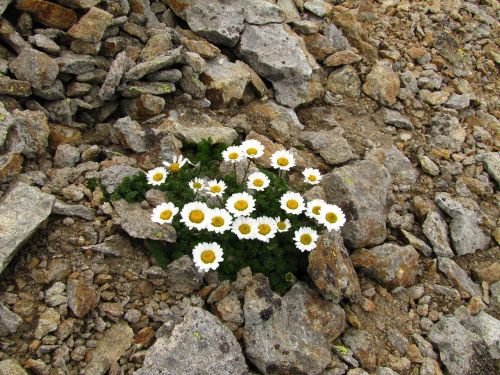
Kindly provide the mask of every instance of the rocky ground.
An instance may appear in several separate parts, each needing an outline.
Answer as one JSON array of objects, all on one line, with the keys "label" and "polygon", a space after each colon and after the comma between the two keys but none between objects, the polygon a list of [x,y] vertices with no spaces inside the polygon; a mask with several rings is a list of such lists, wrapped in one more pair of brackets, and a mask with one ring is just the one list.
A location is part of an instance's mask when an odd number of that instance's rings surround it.
[{"label": "rocky ground", "polygon": [[[500,214],[498,188],[500,181],[499,22],[500,5],[497,0],[267,0],[0,0],[0,371],[0,375],[119,374],[331,374],[490,375],[498,371],[500,356]],[[214,142],[231,143],[239,138],[258,138],[270,150],[291,147],[300,167],[315,166],[325,173],[323,188],[314,188],[305,195],[325,198],[343,208],[348,220],[341,234],[325,235],[309,257],[308,278],[297,282],[283,297],[272,292],[266,277],[243,268],[235,281],[219,280],[216,274],[200,275],[186,256],[161,269],[143,243],[163,228],[149,221],[150,209],[164,199],[152,190],[141,203],[108,202],[102,189],[89,190],[88,180],[99,179],[110,194],[124,177],[152,168],[180,153],[184,142],[196,142],[211,136]],[[299,173],[290,174],[290,184],[300,186]],[[269,166],[265,159],[256,161],[261,166]]]}]

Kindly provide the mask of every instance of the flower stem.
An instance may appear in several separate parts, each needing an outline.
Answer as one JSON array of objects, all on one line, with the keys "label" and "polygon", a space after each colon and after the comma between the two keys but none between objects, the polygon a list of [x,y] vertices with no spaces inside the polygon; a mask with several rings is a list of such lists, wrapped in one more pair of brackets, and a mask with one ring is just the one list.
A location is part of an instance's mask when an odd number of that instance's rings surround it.
[{"label": "flower stem", "polygon": [[224,208],[224,205],[221,198],[218,196],[216,196],[219,202],[221,208]]},{"label": "flower stem", "polygon": [[241,183],[244,184],[245,181],[248,173],[251,162],[250,158],[249,160],[248,158],[248,163],[246,168],[245,171],[243,179]]}]

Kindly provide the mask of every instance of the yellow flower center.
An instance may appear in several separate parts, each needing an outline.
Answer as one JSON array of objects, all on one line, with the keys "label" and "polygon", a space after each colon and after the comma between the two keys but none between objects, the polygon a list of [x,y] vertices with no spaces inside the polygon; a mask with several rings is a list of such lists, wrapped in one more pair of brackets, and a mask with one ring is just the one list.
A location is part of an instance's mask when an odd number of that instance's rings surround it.
[{"label": "yellow flower center", "polygon": [[194,223],[198,224],[202,222],[203,221],[205,217],[204,213],[200,210],[194,210],[190,212],[189,216],[189,220]]},{"label": "yellow flower center", "polygon": [[321,214],[320,213],[321,206],[314,206],[312,209],[313,214],[317,215]]},{"label": "yellow flower center", "polygon": [[243,211],[247,209],[248,207],[248,202],[245,200],[239,200],[234,203],[234,208],[239,211]]},{"label": "yellow flower center", "polygon": [[282,221],[281,221],[277,223],[277,226],[279,230],[285,230],[286,228],[286,223]]},{"label": "yellow flower center", "polygon": [[312,242],[312,238],[310,234],[302,234],[300,238],[300,242],[304,245],[308,245]]},{"label": "yellow flower center", "polygon": [[299,203],[295,200],[291,199],[292,200],[288,200],[286,204],[288,208],[294,210],[298,208]]},{"label": "yellow flower center", "polygon": [[325,215],[326,220],[330,223],[334,223],[337,222],[338,218],[336,214],[332,212],[330,212]]},{"label": "yellow flower center", "polygon": [[152,178],[153,178],[153,180],[158,182],[162,180],[164,176],[163,173],[159,172],[158,172],[154,174]]},{"label": "yellow flower center", "polygon": [[216,255],[215,257],[215,252],[211,250],[205,250],[201,253],[200,257],[203,263],[208,264],[212,263],[215,261]]},{"label": "yellow flower center", "polygon": [[311,174],[311,175],[308,176],[308,180],[312,182],[314,182],[318,179],[317,178],[316,176]]},{"label": "yellow flower center", "polygon": [[248,148],[247,150],[247,154],[250,155],[256,155],[257,153],[257,149],[255,148]]},{"label": "yellow flower center", "polygon": [[210,190],[213,193],[217,193],[221,192],[222,188],[218,185],[215,185],[211,187]]},{"label": "yellow flower center", "polygon": [[193,185],[194,189],[198,189],[197,190],[202,188],[202,184],[198,182],[195,182]]},{"label": "yellow flower center", "polygon": [[170,210],[165,210],[160,213],[160,219],[165,220],[169,220],[172,216],[172,211]]},{"label": "yellow flower center", "polygon": [[251,226],[248,224],[241,224],[238,229],[240,232],[241,233],[245,235],[250,233],[251,229]]},{"label": "yellow flower center", "polygon": [[258,178],[253,181],[254,186],[258,187],[262,187],[264,185],[264,181],[261,179]]},{"label": "yellow flower center", "polygon": [[222,227],[224,225],[225,221],[223,217],[219,216],[214,216],[212,219],[212,225],[215,227]]},{"label": "yellow flower center", "polygon": [[284,157],[281,157],[277,159],[277,163],[279,166],[284,167],[288,165],[289,164],[289,160],[288,159]]},{"label": "yellow flower center", "polygon": [[258,230],[259,234],[264,235],[270,234],[271,228],[268,224],[261,224],[258,226]]},{"label": "yellow flower center", "polygon": [[178,173],[180,170],[180,164],[178,163],[173,163],[169,166],[169,170],[173,173]]},{"label": "yellow flower center", "polygon": [[234,160],[238,159],[239,155],[237,152],[231,152],[232,153],[229,153],[228,157],[230,158],[228,159]]}]

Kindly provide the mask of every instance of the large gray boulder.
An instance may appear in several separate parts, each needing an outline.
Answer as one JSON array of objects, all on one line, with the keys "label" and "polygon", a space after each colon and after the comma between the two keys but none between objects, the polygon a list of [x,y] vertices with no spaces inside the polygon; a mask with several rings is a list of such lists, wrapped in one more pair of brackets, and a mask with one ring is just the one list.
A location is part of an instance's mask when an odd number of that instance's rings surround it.
[{"label": "large gray boulder", "polygon": [[380,244],[386,239],[387,198],[391,181],[390,172],[382,165],[368,160],[364,160],[338,168],[323,177],[323,184],[328,201],[341,207],[346,215],[347,222],[342,229],[342,234],[348,248],[356,249],[367,246]]},{"label": "large gray boulder", "polygon": [[7,193],[4,199],[0,203],[0,273],[5,269],[16,253],[22,246],[35,232],[42,223],[50,214],[55,201],[55,197],[49,194],[43,193],[38,189],[22,183],[18,183]]},{"label": "large gray boulder", "polygon": [[163,375],[172,374],[195,375],[209,375],[218,374],[237,375],[248,374],[244,356],[236,339],[228,328],[223,325],[216,317],[205,310],[192,306],[187,312],[182,323],[176,325],[169,337],[160,337],[148,351],[145,358],[143,367],[134,373],[134,375]]}]

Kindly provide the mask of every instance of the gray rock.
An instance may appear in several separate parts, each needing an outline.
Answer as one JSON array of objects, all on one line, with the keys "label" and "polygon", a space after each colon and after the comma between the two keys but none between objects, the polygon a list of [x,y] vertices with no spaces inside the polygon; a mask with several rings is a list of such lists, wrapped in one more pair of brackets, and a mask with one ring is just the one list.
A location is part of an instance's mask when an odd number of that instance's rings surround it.
[{"label": "gray rock", "polygon": [[15,334],[17,330],[22,323],[22,318],[16,314],[14,312],[10,311],[8,307],[1,303],[0,304],[0,338],[11,334]]},{"label": "gray rock", "polygon": [[331,40],[336,50],[339,51],[347,50],[351,49],[351,45],[340,29],[332,23],[333,24],[328,24],[324,31],[324,36]]},{"label": "gray rock", "polygon": [[68,298],[65,295],[66,285],[62,282],[55,282],[50,288],[45,291],[44,296],[44,300],[46,304],[52,307],[58,306],[62,304],[66,304],[68,302]]},{"label": "gray rock", "polygon": [[65,89],[63,84],[61,80],[56,79],[52,85],[38,89],[33,88],[33,94],[38,97],[43,99],[50,100],[58,100],[65,99]]},{"label": "gray rock", "polygon": [[13,151],[22,153],[26,157],[31,159],[46,153],[46,149],[48,145],[48,141],[50,130],[45,113],[41,111],[36,111],[24,110],[26,111],[13,110],[12,114],[16,121],[15,127],[15,132],[12,139],[12,144],[14,144]]},{"label": "gray rock", "polygon": [[240,0],[240,4],[242,5],[244,10],[245,20],[248,23],[256,25],[262,25],[270,23],[281,23],[282,19],[279,7],[265,0]]},{"label": "gray rock", "polygon": [[[184,92],[189,94],[195,98],[200,99],[205,98],[206,88],[200,78],[199,74],[195,72],[191,66],[184,66],[182,69],[182,77],[179,81],[179,85]],[[217,98],[216,102],[220,102],[220,98]],[[212,100],[216,98],[213,95]]]},{"label": "gray rock", "polygon": [[435,196],[435,201],[440,208],[453,218],[450,224],[450,235],[455,253],[459,256],[476,252],[478,250],[486,249],[489,245],[490,241],[490,237],[484,234],[479,224],[480,220],[476,213],[462,206],[460,202],[447,193],[440,193]]},{"label": "gray rock", "polygon": [[387,108],[383,107],[383,113],[384,123],[388,125],[391,125],[397,128],[408,129],[410,130],[413,129],[413,125],[410,120],[405,117],[395,110],[391,110]]},{"label": "gray rock", "polygon": [[472,280],[464,270],[450,258],[442,257],[438,257],[438,266],[439,270],[445,274],[448,279],[454,286],[458,288],[461,294],[462,298],[469,298],[475,296],[481,296],[482,294],[480,286],[474,282]]},{"label": "gray rock", "polygon": [[9,68],[10,70],[18,80],[28,81],[35,88],[39,89],[50,86],[54,83],[59,72],[59,67],[55,60],[44,53],[33,49],[26,48],[22,50],[18,56],[9,63]]},{"label": "gray rock", "polygon": [[393,145],[388,145],[383,147],[373,149],[365,154],[365,159],[374,161],[384,165],[391,175],[393,183],[411,185],[415,183],[417,178],[417,173],[410,160],[397,148]]},{"label": "gray rock", "polygon": [[279,103],[294,108],[299,105],[310,101],[319,94],[315,89],[312,81],[313,71],[320,68],[306,49],[302,39],[295,34],[286,24],[270,24],[261,26],[247,25],[242,35],[238,51],[242,59],[250,65],[252,69],[260,75],[271,81],[276,91],[276,98]]},{"label": "gray rock", "polygon": [[361,92],[361,81],[356,71],[352,66],[348,65],[334,71],[329,75],[327,81],[326,86],[331,93],[354,98],[360,97]]},{"label": "gray rock", "polygon": [[9,111],[6,110],[3,103],[0,103],[0,149],[2,148],[7,138],[10,129],[15,125],[16,121]]},{"label": "gray rock", "polygon": [[182,78],[182,74],[180,70],[176,69],[170,69],[168,70],[161,70],[150,74],[144,78],[148,81],[155,82],[159,81],[164,82],[162,81],[169,82],[177,82]]},{"label": "gray rock", "polygon": [[447,107],[458,110],[467,108],[470,104],[470,99],[468,94],[464,94],[460,95],[456,94],[451,94],[447,101],[444,105]]},{"label": "gray rock", "polygon": [[389,172],[384,166],[367,160],[363,160],[349,165],[338,168],[324,176],[323,181],[327,200],[343,208],[347,221],[342,230],[342,234],[348,247],[355,249],[371,245],[377,245],[383,242],[386,237],[387,199],[391,178]]},{"label": "gray rock", "polygon": [[394,243],[385,243],[382,245],[367,249],[362,249],[358,250],[351,255],[351,260],[354,266],[363,272],[374,278],[385,286],[392,289],[400,286],[407,287],[414,283],[417,273],[418,260],[419,256],[416,250],[411,246],[400,246]]},{"label": "gray rock", "polygon": [[147,82],[137,81],[137,82],[126,84],[121,84],[117,89],[123,97],[128,98],[134,98],[138,97],[143,94],[160,95],[165,95],[170,94],[176,91],[176,88],[174,84],[170,82]]},{"label": "gray rock", "polygon": [[41,339],[49,333],[55,331],[58,327],[61,317],[58,311],[52,308],[49,308],[43,312],[40,316],[36,327],[34,333],[34,337],[39,340]]},{"label": "gray rock", "polygon": [[307,271],[316,287],[325,299],[330,300],[336,303],[340,302],[343,298],[347,298],[353,302],[357,301],[361,293],[359,281],[351,261],[347,250],[344,246],[343,239],[339,232],[331,232],[327,236],[323,236],[317,243],[317,247],[309,253]]},{"label": "gray rock", "polygon": [[51,102],[45,106],[49,116],[49,121],[57,123],[64,125],[72,125],[72,116],[77,111],[76,105],[77,99],[73,100],[71,99],[64,99],[60,100]]},{"label": "gray rock", "polygon": [[143,209],[139,203],[127,203],[124,199],[113,202],[114,210],[113,215],[113,219],[116,224],[120,225],[123,230],[128,233],[131,237],[143,239],[157,240],[162,240],[168,242],[175,242],[176,238],[176,233],[174,228],[168,224],[162,225],[151,221],[151,210]]},{"label": "gray rock", "polygon": [[141,169],[125,165],[113,165],[105,169],[104,168],[100,174],[100,178],[101,182],[104,186],[109,194],[113,193],[117,186],[122,182],[125,177],[129,176],[133,176],[139,173],[144,173]]},{"label": "gray rock", "polygon": [[30,237],[34,234],[37,229],[47,218],[50,214],[55,201],[55,197],[46,193],[42,193],[39,189],[27,185],[23,183],[17,183],[11,190],[6,193],[5,197],[0,203],[0,227],[2,231],[2,235],[0,238],[0,273],[5,269],[15,254]]},{"label": "gray rock", "polygon": [[243,337],[245,344],[247,358],[264,374],[283,373],[297,373],[320,374],[331,360],[331,355],[328,342],[324,335],[311,327],[311,316],[306,320],[302,320],[309,315],[306,309],[299,309],[292,297],[300,291],[293,291],[281,298],[271,290],[269,282],[263,274],[257,274],[246,290],[245,295],[244,308],[245,324]]},{"label": "gray rock", "polygon": [[80,151],[75,147],[68,144],[62,144],[57,147],[55,156],[54,157],[54,166],[57,168],[70,167],[74,167],[77,162],[79,161],[80,157]]},{"label": "gray rock", "polygon": [[232,144],[238,137],[238,133],[234,129],[222,126],[198,127],[190,127],[183,126],[177,127],[174,131],[174,135],[182,140],[182,141],[192,143],[198,143],[205,139],[211,138],[213,143],[219,143]]},{"label": "gray rock", "polygon": [[1,16],[12,1],[13,0],[0,0],[0,16]]},{"label": "gray rock", "polygon": [[19,364],[17,360],[10,358],[9,359],[5,359],[1,361],[0,362],[0,375],[28,375],[28,372]]},{"label": "gray rock", "polygon": [[358,329],[351,328],[346,331],[342,337],[342,341],[347,347],[353,351],[354,356],[359,362],[362,367],[368,370],[373,371],[376,365],[376,357],[374,352],[374,348],[375,344],[373,336],[367,331]]},{"label": "gray rock", "polygon": [[185,255],[170,263],[165,270],[166,274],[165,277],[167,286],[170,291],[175,293],[190,294],[199,289],[203,282],[203,274],[198,271],[190,257]]},{"label": "gray rock", "polygon": [[489,153],[482,154],[477,156],[477,159],[483,163],[484,167],[491,177],[496,181],[499,186],[500,184],[500,152],[493,152]]},{"label": "gray rock", "polygon": [[124,81],[136,81],[149,74],[165,68],[169,68],[173,65],[181,63],[183,58],[183,47],[179,47],[170,51],[166,51],[163,55],[157,56],[153,59],[140,63],[136,65],[127,71],[124,76]]},{"label": "gray rock", "polygon": [[300,21],[300,15],[294,0],[278,0],[276,4],[280,9],[282,14],[284,24],[285,23],[289,23],[295,21]]},{"label": "gray rock", "polygon": [[449,243],[448,234],[448,225],[440,215],[434,211],[430,211],[427,215],[426,219],[422,225],[423,232],[429,240],[432,245],[434,253],[438,256],[445,257],[453,257],[454,255]]},{"label": "gray rock", "polygon": [[439,166],[435,163],[428,157],[424,155],[419,155],[418,158],[421,166],[424,172],[432,176],[436,176],[439,175],[440,171]]},{"label": "gray rock", "polygon": [[90,354],[90,360],[81,372],[82,375],[104,375],[114,363],[116,363],[125,353],[128,348],[133,344],[134,332],[126,322],[120,322],[111,326],[108,330],[104,332],[102,339],[98,341],[97,346]]},{"label": "gray rock", "polygon": [[412,246],[416,249],[420,251],[423,255],[427,257],[431,257],[433,253],[432,248],[428,246],[425,242],[404,229],[401,229],[401,231],[408,242],[408,244]]},{"label": "gray rock", "polygon": [[328,163],[332,165],[340,164],[353,159],[357,158],[347,140],[342,135],[343,131],[340,131],[340,128],[334,128],[336,129],[324,131],[311,131],[301,132],[299,135],[299,140],[309,147],[320,154],[323,159]]},{"label": "gray rock", "polygon": [[95,59],[90,56],[81,54],[76,54],[69,52],[63,52],[59,57],[55,59],[58,65],[61,72],[72,74],[82,74],[90,72],[94,69]]},{"label": "gray rock", "polygon": [[386,60],[383,60],[376,63],[366,78],[365,83],[363,86],[363,92],[382,104],[388,106],[394,105],[400,88],[400,81],[397,73],[393,72],[392,67],[390,62]]},{"label": "gray rock", "polygon": [[127,55],[125,51],[118,54],[113,62],[110,67],[109,71],[106,76],[105,80],[100,89],[98,94],[100,99],[105,100],[109,100],[114,94],[116,89],[120,83],[124,74],[128,70],[133,67],[134,63]]},{"label": "gray rock", "polygon": [[413,340],[417,346],[419,350],[424,357],[429,357],[437,360],[437,356],[433,348],[432,344],[423,337],[417,333],[413,333],[412,336]]},{"label": "gray rock", "polygon": [[124,148],[128,148],[137,153],[141,153],[147,150],[145,142],[145,133],[140,124],[127,116],[123,118],[118,119],[113,125],[113,129],[115,129],[117,137],[121,144]]},{"label": "gray rock", "polygon": [[99,43],[103,37],[106,30],[112,23],[113,19],[113,15],[101,9],[93,7],[79,19],[77,23],[70,28],[67,33],[74,38],[89,43]]},{"label": "gray rock", "polygon": [[487,346],[481,337],[463,327],[455,316],[450,315],[444,317],[437,323],[432,326],[428,334],[428,340],[438,348],[441,360],[450,375],[490,375],[496,372],[495,365],[488,351]]},{"label": "gray rock", "polygon": [[304,2],[304,8],[319,17],[324,17],[330,13],[333,9],[333,7],[328,3],[322,0],[310,0]]},{"label": "gray rock", "polygon": [[244,10],[239,2],[225,2],[223,3],[213,0],[207,1],[193,1],[193,5],[186,9],[186,20],[191,30],[203,36],[210,41],[216,44],[220,44],[229,47],[235,47],[239,40],[240,35],[244,28]]},{"label": "gray rock", "polygon": [[488,346],[491,357],[495,360],[500,359],[500,321],[484,311],[480,311],[477,315],[469,317],[461,323],[465,326],[464,327],[480,336]]},{"label": "gray rock", "polygon": [[442,84],[442,76],[434,71],[435,70],[425,70],[420,73],[420,74],[417,81],[418,85],[419,88],[423,89],[434,90],[438,90],[441,88]]},{"label": "gray rock", "polygon": [[87,250],[91,250],[102,254],[106,256],[123,257],[130,257],[134,254],[132,245],[129,239],[119,234],[115,234],[104,239],[102,243],[87,246],[83,246],[82,249]]},{"label": "gray rock", "polygon": [[59,200],[56,200],[52,212],[54,214],[65,216],[78,217],[90,221],[95,219],[94,211],[90,208],[84,205],[75,205],[69,204]]},{"label": "gray rock", "polygon": [[453,151],[460,151],[462,144],[465,140],[466,135],[465,130],[461,127],[457,118],[445,113],[437,113],[431,120],[427,137],[429,145],[449,149]]},{"label": "gray rock", "polygon": [[491,298],[490,296],[491,303],[491,306],[496,309],[500,309],[500,281],[498,281],[490,285]]},{"label": "gray rock", "polygon": [[44,52],[52,54],[57,55],[59,54],[61,50],[60,46],[51,39],[46,36],[42,34],[36,34],[33,36],[28,37],[28,39],[32,45],[33,45],[39,49],[43,50]]},{"label": "gray rock", "polygon": [[391,369],[392,368],[386,367],[377,367],[375,373],[375,375],[398,375],[398,373]]},{"label": "gray rock", "polygon": [[240,347],[230,330],[226,327],[214,316],[205,310],[195,307],[189,307],[183,321],[175,326],[170,337],[162,337],[147,351],[143,367],[135,372],[134,375],[162,375],[166,373],[192,375],[205,375],[218,374],[237,375],[249,373]]}]

